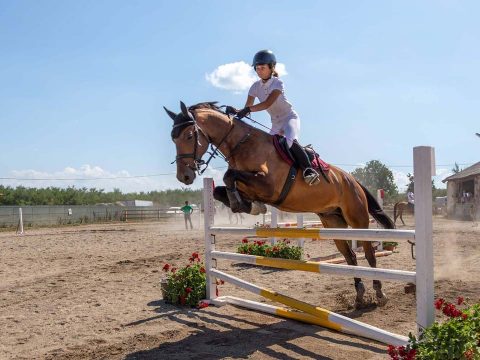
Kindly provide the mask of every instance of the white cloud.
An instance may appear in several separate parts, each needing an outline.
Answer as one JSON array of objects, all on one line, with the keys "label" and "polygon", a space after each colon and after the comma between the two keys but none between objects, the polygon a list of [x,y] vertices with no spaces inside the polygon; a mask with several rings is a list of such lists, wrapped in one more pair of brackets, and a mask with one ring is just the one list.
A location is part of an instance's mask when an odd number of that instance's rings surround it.
[{"label": "white cloud", "polygon": [[[256,73],[250,65],[243,61],[231,63],[218,66],[214,71],[205,75],[206,80],[214,86],[218,88],[232,91],[238,93],[247,90],[251,85],[254,82],[258,79]],[[288,75],[284,64],[278,62],[276,69],[280,76]]]}]

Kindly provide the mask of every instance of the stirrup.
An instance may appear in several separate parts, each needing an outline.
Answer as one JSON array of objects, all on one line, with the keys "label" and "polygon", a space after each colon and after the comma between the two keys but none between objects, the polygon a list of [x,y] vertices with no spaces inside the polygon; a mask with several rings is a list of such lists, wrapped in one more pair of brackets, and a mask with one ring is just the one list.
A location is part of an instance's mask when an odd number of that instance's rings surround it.
[{"label": "stirrup", "polygon": [[[304,180],[308,185],[313,186],[311,185],[316,185],[320,183],[320,177],[317,171],[312,168],[306,168],[303,172],[303,176]],[[306,172],[310,170],[310,174],[307,175]]]}]

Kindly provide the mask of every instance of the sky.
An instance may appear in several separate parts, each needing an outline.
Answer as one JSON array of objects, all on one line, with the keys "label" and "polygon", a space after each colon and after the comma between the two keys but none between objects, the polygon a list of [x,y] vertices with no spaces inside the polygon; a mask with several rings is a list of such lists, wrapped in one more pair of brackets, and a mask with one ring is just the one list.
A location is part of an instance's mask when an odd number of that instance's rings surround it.
[{"label": "sky", "polygon": [[[480,3],[475,1],[263,1],[134,1],[110,0],[0,1],[0,184],[5,186],[102,188],[108,191],[117,188],[125,192],[161,190],[184,187],[175,179],[175,148],[170,138],[171,120],[163,110],[163,105],[178,113],[180,99],[189,105],[205,101],[215,101],[241,108],[245,102],[249,86],[257,78],[249,65],[257,50],[270,49],[276,54],[287,97],[301,118],[300,143],[313,145],[324,160],[350,172],[371,160],[379,160],[392,170],[399,189],[404,192],[408,173],[412,171],[412,147],[422,145],[435,146],[437,173],[435,182],[440,188],[456,162],[463,168],[480,161],[480,115],[480,25],[478,21]],[[205,174],[220,180],[227,164],[218,159]],[[255,119],[269,127],[268,113],[255,113]],[[197,189],[203,183],[198,178],[192,186]]]}]

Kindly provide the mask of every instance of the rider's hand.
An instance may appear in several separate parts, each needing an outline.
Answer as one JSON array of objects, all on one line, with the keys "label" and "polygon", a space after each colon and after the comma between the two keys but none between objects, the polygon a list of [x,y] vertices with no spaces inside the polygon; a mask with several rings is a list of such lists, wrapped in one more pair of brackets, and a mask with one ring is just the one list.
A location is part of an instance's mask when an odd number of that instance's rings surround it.
[{"label": "rider's hand", "polygon": [[251,112],[250,107],[246,106],[248,107],[246,107],[238,112],[236,115],[237,118],[240,119],[241,119]]},{"label": "rider's hand", "polygon": [[238,110],[234,107],[230,106],[226,106],[225,111],[226,114],[229,115],[235,115],[240,111]]}]

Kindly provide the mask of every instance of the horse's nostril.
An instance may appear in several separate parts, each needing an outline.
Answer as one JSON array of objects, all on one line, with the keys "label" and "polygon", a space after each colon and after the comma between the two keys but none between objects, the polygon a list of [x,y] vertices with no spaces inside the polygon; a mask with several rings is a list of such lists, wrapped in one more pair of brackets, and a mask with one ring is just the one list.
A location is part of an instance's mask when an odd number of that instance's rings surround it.
[{"label": "horse's nostril", "polygon": [[185,181],[188,181],[190,177],[187,175],[184,177]]}]

